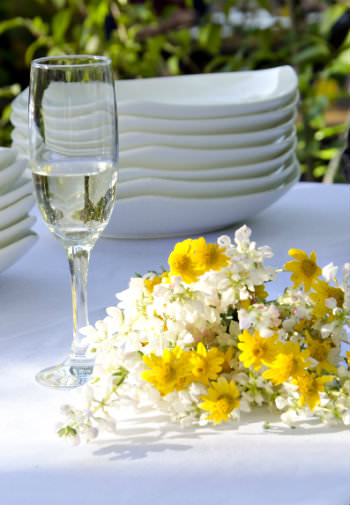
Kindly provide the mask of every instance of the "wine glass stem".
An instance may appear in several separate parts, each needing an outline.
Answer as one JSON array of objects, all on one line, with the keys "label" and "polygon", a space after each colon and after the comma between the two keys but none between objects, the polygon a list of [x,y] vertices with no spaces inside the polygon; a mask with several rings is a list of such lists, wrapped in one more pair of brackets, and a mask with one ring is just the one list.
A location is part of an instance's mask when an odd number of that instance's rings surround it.
[{"label": "wine glass stem", "polygon": [[71,278],[72,290],[73,320],[73,340],[71,354],[71,359],[75,359],[82,360],[86,359],[86,352],[87,346],[83,344],[84,335],[80,334],[80,329],[88,325],[87,288],[88,267],[91,247],[87,246],[71,246],[66,248]]}]

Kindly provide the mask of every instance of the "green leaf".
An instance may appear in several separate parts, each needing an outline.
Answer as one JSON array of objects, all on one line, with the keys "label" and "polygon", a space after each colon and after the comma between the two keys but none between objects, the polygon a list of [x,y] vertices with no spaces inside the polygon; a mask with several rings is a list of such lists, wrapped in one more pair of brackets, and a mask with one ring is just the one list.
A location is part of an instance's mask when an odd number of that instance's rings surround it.
[{"label": "green leaf", "polygon": [[294,57],[293,62],[295,64],[299,64],[309,62],[313,62],[322,59],[326,58],[330,55],[329,50],[326,45],[322,44],[312,46],[298,52]]},{"label": "green leaf", "polygon": [[60,11],[53,17],[52,22],[52,34],[55,42],[59,43],[64,41],[64,37],[69,26],[72,18],[72,11],[69,9],[65,9]]},{"label": "green leaf", "polygon": [[179,59],[176,55],[174,55],[167,59],[167,61],[168,65],[170,74],[172,75],[176,75],[180,74]]},{"label": "green leaf", "polygon": [[33,18],[32,23],[31,23],[34,29],[42,34],[48,34],[49,30],[49,28],[48,24],[43,21],[43,19],[38,16],[37,16]]},{"label": "green leaf", "polygon": [[4,21],[3,20],[0,24],[0,35],[5,32],[12,29],[20,27],[27,27],[27,20],[21,17],[17,17],[15,18]]},{"label": "green leaf", "polygon": [[221,46],[221,36],[222,26],[218,24],[207,24],[209,25],[204,25],[200,27],[199,34],[199,45],[210,53],[214,54],[218,52]]},{"label": "green leaf", "polygon": [[323,36],[327,36],[335,22],[336,22],[345,11],[347,7],[344,2],[344,4],[337,3],[339,4],[330,7],[323,13],[320,25],[319,26],[320,32]]},{"label": "green leaf", "polygon": [[12,98],[19,94],[19,93],[21,90],[20,85],[18,84],[13,84],[13,85],[2,87],[0,89],[0,98]]},{"label": "green leaf", "polygon": [[269,0],[256,0],[258,5],[260,6],[260,8],[264,9],[270,12],[271,12],[271,6]]},{"label": "green leaf", "polygon": [[25,61],[28,66],[29,66],[34,57],[36,50],[41,47],[48,46],[48,38],[44,37],[36,39],[32,44],[31,43],[28,47],[25,53]]},{"label": "green leaf", "polygon": [[319,159],[328,161],[334,157],[337,153],[338,152],[338,148],[328,148],[330,149],[325,149],[317,151],[315,154]]}]

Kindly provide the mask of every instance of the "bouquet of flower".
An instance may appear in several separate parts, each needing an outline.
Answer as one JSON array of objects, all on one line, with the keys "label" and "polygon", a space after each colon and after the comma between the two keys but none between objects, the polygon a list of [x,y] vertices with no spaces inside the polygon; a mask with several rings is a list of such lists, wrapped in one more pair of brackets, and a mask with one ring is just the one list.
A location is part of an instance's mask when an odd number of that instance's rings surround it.
[{"label": "bouquet of flower", "polygon": [[350,315],[350,264],[343,266],[343,282],[340,286],[336,280],[337,267],[331,263],[322,269],[318,266],[315,251],[309,255],[301,250],[291,249],[288,254],[294,259],[284,264],[284,270],[292,272],[291,279],[294,284],[275,300],[269,300],[267,285],[281,271],[264,264],[264,260],[273,256],[271,247],[258,247],[250,240],[251,230],[245,226],[235,232],[233,244],[228,236],[218,237],[217,244],[207,243],[203,237],[177,243],[169,258],[169,270],[131,278],[128,289],[118,294],[118,305],[107,309],[107,317],[84,329],[91,355],[97,355],[94,373],[89,383],[76,391],[80,405],[61,407],[66,419],[58,427],[58,435],[72,438],[77,444],[81,438],[90,440],[104,430],[115,431],[119,413],[126,405],[138,408],[149,407],[167,414],[170,420],[187,425],[225,422],[239,418],[240,411],[248,411],[262,405],[281,412],[282,421],[292,426],[297,420],[315,416],[323,422],[349,423],[350,377],[347,329]]}]

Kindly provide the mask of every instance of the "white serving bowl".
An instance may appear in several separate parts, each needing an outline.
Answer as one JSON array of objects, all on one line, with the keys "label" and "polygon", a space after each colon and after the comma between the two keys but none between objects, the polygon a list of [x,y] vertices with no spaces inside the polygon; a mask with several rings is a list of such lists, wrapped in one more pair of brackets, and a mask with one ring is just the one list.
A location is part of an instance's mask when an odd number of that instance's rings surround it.
[{"label": "white serving bowl", "polygon": [[243,147],[264,144],[275,141],[280,138],[291,136],[294,131],[295,120],[296,116],[293,116],[289,121],[270,129],[241,133],[218,133],[196,135],[188,134],[174,134],[147,132],[128,132],[119,134],[119,143],[121,151],[149,145],[154,146],[162,146],[193,148],[218,149],[223,149],[233,147]]},{"label": "white serving bowl", "polygon": [[5,169],[14,163],[16,158],[16,153],[14,149],[5,147],[0,147],[0,174]]},{"label": "white serving bowl", "polygon": [[[119,131],[143,131],[177,133],[205,133],[242,132],[256,130],[276,126],[289,119],[295,112],[298,102],[298,95],[290,102],[282,107],[258,113],[246,114],[225,117],[192,119],[175,119],[130,115],[119,113],[118,117],[119,127]],[[28,117],[27,88],[20,96],[26,97],[24,103],[20,102],[16,109],[11,112],[11,124],[23,132],[26,132],[28,127]],[[70,119],[70,124],[78,130],[83,130],[93,127],[103,126],[105,119],[105,114],[100,110],[89,113],[91,126],[87,125],[86,119],[86,115],[76,115]],[[49,128],[65,130],[66,120],[53,115],[51,118],[50,114],[46,116],[46,123]]]},{"label": "white serving bowl", "polygon": [[18,159],[6,168],[2,169],[0,172],[0,195],[4,194],[10,190],[17,179],[21,177],[27,165],[26,161],[22,159]]},{"label": "white serving bowl", "polygon": [[277,126],[286,121],[290,120],[295,113],[298,101],[296,98],[294,100],[283,107],[259,113],[244,115],[214,118],[188,119],[174,119],[129,115],[120,113],[118,117],[119,132],[140,131],[144,131],[165,133],[186,134],[237,133],[260,130]]},{"label": "white serving bowl", "polygon": [[296,160],[294,157],[288,165],[282,167],[271,174],[264,176],[248,179],[216,181],[215,180],[207,181],[200,180],[190,181],[178,180],[162,178],[148,177],[141,178],[119,183],[117,191],[117,197],[119,201],[126,198],[149,195],[154,196],[158,196],[207,198],[229,196],[236,196],[270,190],[278,187],[296,171]]},{"label": "white serving bowl", "polygon": [[201,169],[215,166],[222,167],[255,163],[270,159],[280,155],[287,150],[290,149],[295,142],[295,133],[287,138],[276,142],[258,146],[252,146],[244,148],[210,149],[197,149],[163,146],[147,146],[120,152],[120,167],[138,167],[180,170]]},{"label": "white serving bowl", "polygon": [[12,265],[30,249],[38,239],[38,235],[33,232],[24,232],[26,233],[14,242],[4,247],[0,248],[0,272],[4,271]]},{"label": "white serving bowl", "polygon": [[[246,115],[217,118],[187,119],[172,119],[119,114],[118,119],[119,132],[140,131],[144,131],[164,133],[195,134],[228,133],[254,131],[277,126],[291,119],[295,113],[298,99],[296,97],[293,101],[282,107],[264,112]],[[23,99],[11,115],[11,122],[17,131],[23,135],[28,137],[28,116],[27,89],[14,100],[17,100],[23,93]],[[78,130],[85,130],[102,125],[106,115],[101,111],[94,111],[89,118],[90,127],[87,123],[86,116],[75,116],[70,119],[70,125]],[[65,120],[55,117],[46,116],[46,123],[49,128],[64,130],[66,125]]]},{"label": "white serving bowl", "polygon": [[237,72],[229,72],[143,79],[122,80],[116,83],[119,112],[123,114],[134,114],[138,116],[145,116],[171,118],[212,118],[223,117],[261,112],[280,107],[288,103],[297,94],[298,82],[297,75],[291,66],[281,66],[269,69]]},{"label": "white serving bowl", "polygon": [[9,226],[5,228],[0,229],[0,249],[18,240],[29,231],[36,221],[36,217],[27,215],[24,218]]},{"label": "white serving bowl", "polygon": [[14,202],[10,205],[0,210],[0,230],[20,220],[26,216],[26,215],[34,205],[35,201],[32,193],[25,196]]},{"label": "white serving bowl", "polygon": [[17,201],[28,194],[32,193],[32,180],[23,176],[22,178],[17,179],[9,191],[1,195],[0,196],[0,210],[8,206]]},{"label": "white serving bowl", "polygon": [[131,238],[136,239],[198,234],[208,232],[227,227],[234,223],[242,222],[259,213],[283,196],[298,180],[300,176],[300,170],[298,164],[296,172],[278,188],[262,192],[238,196],[215,198],[180,198],[160,196],[141,196],[123,199],[116,204],[112,217],[102,236],[113,238]]},{"label": "white serving bowl", "polygon": [[[208,118],[223,117],[267,111],[285,105],[296,95],[298,86],[297,76],[293,68],[289,66],[282,66],[269,69],[235,72],[229,72],[141,79],[123,80],[116,82],[118,107],[121,114],[135,114],[139,116],[174,118]],[[82,115],[105,106],[103,101],[99,99],[101,93],[99,83],[70,83],[69,94],[72,98],[72,115]],[[62,83],[56,82],[47,89],[43,102],[43,106],[46,112],[58,117],[63,114],[59,104],[66,100],[67,82],[63,87]],[[13,110],[18,112],[24,102],[19,97],[13,105]]]},{"label": "white serving bowl", "polygon": [[279,156],[272,158],[268,160],[251,164],[236,165],[220,168],[213,166],[205,169],[185,170],[156,169],[140,167],[128,167],[130,168],[121,167],[119,171],[119,181],[122,182],[135,179],[142,177],[153,177],[179,180],[219,180],[246,179],[263,176],[273,172],[286,164],[291,158],[295,152],[295,142],[291,147]]}]

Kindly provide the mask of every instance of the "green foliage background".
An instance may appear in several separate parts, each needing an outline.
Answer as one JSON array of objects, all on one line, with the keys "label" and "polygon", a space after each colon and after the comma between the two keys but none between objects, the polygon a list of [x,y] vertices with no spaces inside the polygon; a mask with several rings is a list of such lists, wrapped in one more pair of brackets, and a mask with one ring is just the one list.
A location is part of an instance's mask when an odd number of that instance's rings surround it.
[{"label": "green foliage background", "polygon": [[[347,118],[334,125],[327,124],[327,112],[332,105],[345,102],[345,111],[349,105],[346,84],[350,68],[350,33],[337,49],[328,41],[333,25],[348,8],[348,1],[314,0],[219,0],[215,1],[177,0],[30,0],[1,0],[0,5],[0,107],[2,111],[0,122],[0,145],[11,145],[10,102],[28,83],[30,61],[36,57],[59,54],[105,54],[112,59],[115,75],[117,79],[211,72],[222,72],[265,68],[286,64],[293,65],[299,75],[300,115],[298,122],[298,157],[303,167],[303,180],[344,182],[341,159],[348,127]],[[273,24],[253,23],[256,16],[275,20]],[[242,22],[232,22],[232,8]]]}]

